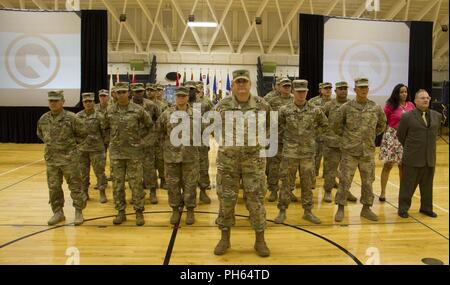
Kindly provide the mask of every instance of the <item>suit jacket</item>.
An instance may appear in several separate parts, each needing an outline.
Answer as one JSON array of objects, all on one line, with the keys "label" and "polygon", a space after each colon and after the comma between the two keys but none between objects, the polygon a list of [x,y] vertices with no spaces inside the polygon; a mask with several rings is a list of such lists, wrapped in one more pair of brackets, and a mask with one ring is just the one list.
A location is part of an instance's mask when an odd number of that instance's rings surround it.
[{"label": "suit jacket", "polygon": [[434,167],[436,162],[436,141],[441,123],[442,119],[442,115],[434,110],[429,110],[427,116],[428,126],[426,126],[422,118],[422,111],[415,109],[414,110],[403,114],[401,118],[397,132],[397,136],[400,142],[403,146],[402,164],[413,167]]}]

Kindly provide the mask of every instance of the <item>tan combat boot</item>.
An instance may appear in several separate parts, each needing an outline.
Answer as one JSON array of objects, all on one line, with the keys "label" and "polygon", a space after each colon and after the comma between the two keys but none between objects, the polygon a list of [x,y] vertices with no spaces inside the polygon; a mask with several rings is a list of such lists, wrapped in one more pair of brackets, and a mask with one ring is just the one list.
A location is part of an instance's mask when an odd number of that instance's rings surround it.
[{"label": "tan combat boot", "polygon": [[58,211],[54,213],[54,214],[48,221],[48,225],[51,226],[63,221],[65,221],[65,218],[63,210],[62,209]]},{"label": "tan combat boot", "polygon": [[151,204],[157,204],[158,202],[158,201],[156,193],[156,189],[151,189],[150,192],[150,200]]},{"label": "tan combat boot", "polygon": [[323,201],[327,203],[331,203],[332,201],[332,195],[331,191],[325,191],[324,194]]},{"label": "tan combat boot", "polygon": [[82,210],[80,209],[76,209],[75,211],[75,215],[74,224],[75,226],[79,226],[79,225],[83,224],[84,220],[83,213],[82,215]]},{"label": "tan combat boot", "polygon": [[311,210],[309,209],[305,209],[304,213],[303,218],[304,219],[311,222],[315,224],[320,224],[321,222],[321,220],[313,214]]},{"label": "tan combat boot", "polygon": [[122,224],[125,220],[126,222],[126,217],[125,212],[124,210],[120,210],[117,215],[113,220],[113,224],[117,225],[120,224]]},{"label": "tan combat boot", "polygon": [[272,191],[271,192],[268,198],[269,203],[270,202],[274,202],[277,201],[278,197],[278,191],[274,191],[276,190]]},{"label": "tan combat boot", "polygon": [[338,205],[338,209],[335,215],[335,221],[337,222],[341,222],[343,220],[344,216],[344,206],[342,205]]},{"label": "tan combat boot", "polygon": [[264,237],[264,231],[260,231],[262,232],[255,232],[256,237],[255,241],[254,248],[259,256],[263,257],[267,257],[270,255],[270,251],[267,246]]},{"label": "tan combat boot", "polygon": [[200,191],[200,196],[199,198],[202,203],[209,204],[211,203],[211,199],[208,196],[205,189],[204,189]]},{"label": "tan combat boot", "polygon": [[278,216],[276,217],[274,221],[276,224],[280,224],[284,222],[286,218],[286,210],[284,209],[280,209]]},{"label": "tan combat boot", "polygon": [[191,225],[195,223],[194,210],[193,208],[189,208],[188,210],[187,208],[187,213],[186,222],[185,220],[186,225]]},{"label": "tan combat boot", "polygon": [[230,241],[230,229],[228,228],[221,230],[221,238],[214,250],[214,254],[217,255],[223,255],[226,251],[231,246]]},{"label": "tan combat boot", "polygon": [[143,212],[142,210],[138,210],[137,212],[136,210],[136,224],[137,226],[141,226],[145,224],[145,222]]},{"label": "tan combat boot", "polygon": [[371,211],[370,206],[366,205],[363,205],[363,207],[361,211],[360,216],[372,221],[378,221],[378,216],[374,213]]},{"label": "tan combat boot", "polygon": [[173,225],[177,224],[179,222],[181,215],[178,209],[177,208],[173,208],[173,211],[170,219],[170,223]]},{"label": "tan combat boot", "polygon": [[106,195],[105,193],[105,189],[99,189],[99,199],[100,203],[106,203],[107,201]]}]

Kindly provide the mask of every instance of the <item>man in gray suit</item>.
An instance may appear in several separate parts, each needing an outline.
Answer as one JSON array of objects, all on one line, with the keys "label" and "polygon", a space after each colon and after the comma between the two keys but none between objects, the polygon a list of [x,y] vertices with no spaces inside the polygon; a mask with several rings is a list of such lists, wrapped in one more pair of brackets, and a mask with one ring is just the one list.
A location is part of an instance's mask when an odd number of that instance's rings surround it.
[{"label": "man in gray suit", "polygon": [[426,90],[421,89],[415,93],[415,99],[416,109],[402,115],[397,132],[398,138],[403,147],[402,168],[403,174],[401,178],[400,185],[398,215],[403,218],[409,218],[408,211],[411,205],[411,201],[417,185],[419,185],[421,200],[420,212],[431,217],[437,217],[437,215],[433,210],[432,196],[433,180],[435,170],[436,158],[436,141],[441,123],[442,119],[442,115],[435,111],[429,109],[430,101],[430,97]]}]

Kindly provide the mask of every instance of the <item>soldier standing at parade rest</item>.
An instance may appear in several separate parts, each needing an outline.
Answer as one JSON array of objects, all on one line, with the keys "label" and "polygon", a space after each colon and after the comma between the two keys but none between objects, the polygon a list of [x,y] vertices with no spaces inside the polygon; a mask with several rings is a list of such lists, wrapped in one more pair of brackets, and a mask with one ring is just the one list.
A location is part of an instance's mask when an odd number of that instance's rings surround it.
[{"label": "soldier standing at parade rest", "polygon": [[[266,223],[266,211],[264,205],[264,199],[266,191],[264,176],[266,161],[265,157],[261,156],[260,151],[265,149],[262,145],[249,146],[247,139],[243,146],[229,146],[222,143],[220,144],[217,156],[217,192],[220,204],[219,211],[220,211],[217,223],[221,231],[221,238],[214,251],[215,255],[223,255],[230,246],[230,232],[231,228],[235,223],[235,208],[238,196],[240,178],[243,183],[246,206],[249,211],[251,225],[255,232],[255,241],[254,248],[259,256],[265,257],[270,255],[270,252],[265,241],[264,234]],[[266,112],[266,115],[264,124],[268,125],[270,110],[270,106],[264,99],[250,94],[251,84],[249,70],[236,70],[232,73],[233,77],[232,86],[232,95],[223,99],[215,106],[215,110],[220,113],[222,120],[222,139],[227,137],[232,139],[235,143],[237,134],[237,127],[234,123],[232,132],[225,133],[225,115],[227,111],[241,112],[245,114],[249,112],[254,112],[256,117],[256,112]],[[244,138],[249,137],[248,128],[244,128]]]},{"label": "soldier standing at parade rest", "polygon": [[117,216],[113,219],[113,224],[122,224],[126,219],[125,210],[126,206],[125,197],[125,177],[127,174],[132,194],[133,205],[136,212],[136,225],[141,226],[145,224],[143,213],[144,209],[143,170],[143,139],[145,135],[145,131],[149,131],[152,125],[151,119],[147,112],[141,106],[129,101],[129,83],[119,82],[115,85],[117,93],[117,103],[109,107],[105,117],[103,129],[111,128],[110,149],[110,159],[112,166],[113,188],[113,192],[115,208],[118,212]]},{"label": "soldier standing at parade rest", "polygon": [[150,117],[153,123],[150,131],[144,129],[140,129],[146,133],[143,140],[143,181],[144,189],[150,189],[150,200],[151,204],[157,204],[158,201],[156,193],[157,185],[157,179],[155,165],[155,152],[156,142],[158,139],[158,134],[155,130],[157,120],[160,114],[159,107],[151,100],[144,98],[145,89],[143,83],[132,83],[130,86],[132,93],[132,102],[143,107]]},{"label": "soldier standing at parade rest", "polygon": [[370,208],[373,204],[374,195],[372,185],[375,179],[375,164],[374,160],[376,135],[380,134],[385,130],[386,124],[386,117],[381,107],[374,102],[368,99],[369,85],[369,80],[366,78],[357,78],[355,81],[355,89],[356,97],[341,106],[333,123],[333,129],[337,135],[342,136],[341,149],[342,155],[340,165],[340,180],[338,189],[335,197],[335,201],[338,205],[338,209],[335,215],[335,222],[341,222],[344,217],[344,208],[347,203],[347,196],[351,186],[356,169],[358,168],[361,176],[361,197],[360,201],[363,205],[360,215],[368,220],[377,221],[378,217]]},{"label": "soldier standing at parade rest", "polygon": [[[342,138],[335,133],[331,128],[331,126],[335,119],[339,108],[348,101],[347,97],[348,93],[348,85],[346,81],[335,82],[335,88],[336,98],[326,103],[322,108],[322,110],[328,119],[330,130],[323,138],[323,155],[324,192],[323,201],[327,203],[332,202],[332,189],[337,187],[336,177],[339,177],[338,170],[341,157],[341,153],[340,146]],[[349,191],[347,195],[347,201],[356,202],[357,198]]]},{"label": "soldier standing at parade rest", "polygon": [[105,194],[105,190],[107,186],[107,179],[105,175],[105,149],[104,145],[105,135],[101,125],[104,119],[104,115],[94,109],[94,102],[95,94],[88,92],[86,93],[82,93],[82,99],[84,110],[77,113],[77,117],[81,119],[87,131],[88,136],[80,146],[80,168],[82,180],[82,188],[85,193],[88,200],[89,200],[89,196],[88,192],[90,176],[90,171],[91,163],[97,180],[97,188],[99,191],[100,197],[99,199],[101,203],[106,203],[107,199]]},{"label": "soldier standing at parade rest", "polygon": [[306,100],[308,89],[308,82],[305,80],[294,80],[293,84],[294,94],[294,101],[280,108],[279,113],[279,130],[281,130],[279,138],[283,143],[282,159],[280,165],[280,175],[282,183],[279,204],[278,202],[279,213],[275,220],[275,223],[283,223],[286,218],[286,211],[291,200],[290,193],[296,177],[297,170],[299,170],[301,186],[301,200],[304,211],[303,219],[307,220],[315,224],[319,224],[322,222],[312,213],[313,203],[313,194],[311,188],[314,176],[314,149],[316,134],[318,132],[325,132],[328,128],[328,121],[326,117],[320,109],[315,107]]},{"label": "soldier standing at parade rest", "polygon": [[[99,103],[95,105],[95,110],[101,113],[102,113],[104,117],[106,114],[107,108],[113,103],[109,104],[109,91],[105,89],[102,89],[98,91]],[[110,129],[104,130],[104,137],[105,157],[105,165],[106,167],[106,163],[107,151],[109,146],[110,136],[110,130],[108,130]],[[107,180],[111,181],[112,180],[110,176],[109,177],[108,175]],[[111,172],[111,166],[110,168],[110,174]],[[99,187],[95,188],[96,189]]]},{"label": "soldier standing at parade rest", "polygon": [[79,153],[78,146],[87,136],[86,130],[81,120],[73,113],[63,109],[64,101],[65,103],[63,90],[57,90],[48,92],[49,107],[50,111],[41,116],[37,124],[37,136],[45,143],[45,159],[47,170],[47,180],[49,191],[49,201],[54,215],[48,220],[48,225],[54,225],[65,220],[63,209],[64,205],[64,195],[62,185],[64,176],[68,185],[75,210],[75,218],[74,223],[76,226],[81,225],[84,221],[82,211],[86,206],[87,197],[81,188],[81,179],[79,167]]},{"label": "soldier standing at parade rest", "polygon": [[[169,200],[169,204],[173,211],[170,220],[170,224],[177,224],[181,216],[180,210],[184,205],[187,210],[186,225],[194,224],[195,220],[194,213],[194,209],[196,206],[196,190],[199,174],[199,163],[198,146],[193,146],[193,117],[195,110],[188,104],[189,89],[184,86],[179,86],[176,90],[175,106],[170,107],[164,111],[157,122],[158,129],[163,137],[163,141],[164,159]],[[173,118],[181,118],[182,121],[189,120],[189,137],[190,135],[189,145],[185,145],[175,146],[171,140],[173,129],[178,126],[179,122],[173,123]],[[179,116],[183,115],[184,119]]]}]

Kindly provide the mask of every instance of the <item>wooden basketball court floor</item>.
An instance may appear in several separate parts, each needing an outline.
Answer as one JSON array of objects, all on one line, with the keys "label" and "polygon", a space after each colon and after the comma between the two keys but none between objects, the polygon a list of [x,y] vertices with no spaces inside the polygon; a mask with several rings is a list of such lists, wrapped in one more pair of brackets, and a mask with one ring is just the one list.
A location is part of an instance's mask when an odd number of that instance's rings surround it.
[{"label": "wooden basketball court floor", "polygon": [[[321,202],[323,179],[319,175],[314,193],[314,212],[323,222],[318,226],[301,219],[303,210],[299,201],[290,205],[286,222],[280,225],[272,223],[278,212],[275,203],[266,202],[267,218],[266,240],[271,252],[270,257],[264,258],[257,256],[253,248],[254,234],[250,226],[246,209],[241,194],[236,209],[236,224],[231,233],[231,249],[223,256],[214,255],[213,250],[220,237],[220,232],[214,222],[217,216],[218,206],[217,196],[214,188],[209,192],[212,204],[198,204],[196,211],[196,224],[185,226],[185,211],[179,226],[175,228],[169,224],[171,210],[167,202],[167,191],[158,188],[159,204],[150,205],[147,192],[145,210],[146,225],[136,227],[132,205],[127,205],[128,220],[124,224],[116,226],[111,223],[115,214],[110,181],[107,190],[108,203],[99,204],[97,191],[93,189],[95,178],[91,171],[90,199],[84,212],[85,223],[78,227],[73,226],[74,210],[67,186],[64,181],[66,223],[48,227],[47,222],[52,214],[48,201],[45,164],[43,160],[43,144],[0,144],[0,264],[64,264],[74,262],[74,255],[81,264],[150,264],[154,265],[171,264],[199,264],[296,264],[423,264],[422,258],[435,258],[449,265],[449,146],[441,137],[438,142],[438,158],[434,183],[434,209],[439,217],[431,218],[419,213],[420,192],[416,191],[408,220],[397,216],[397,205],[399,181],[397,167],[392,170],[387,188],[386,202],[379,203],[381,164],[376,153],[376,179],[373,185],[376,194],[373,209],[379,216],[379,222],[373,222],[360,218],[361,203],[349,203],[342,223],[334,222],[335,205]],[[215,149],[213,145],[210,154],[210,175],[215,184]],[[360,196],[360,178],[357,172],[351,190],[356,196]],[[297,188],[295,193],[298,198],[301,191]],[[127,189],[127,201],[131,196]]]}]

